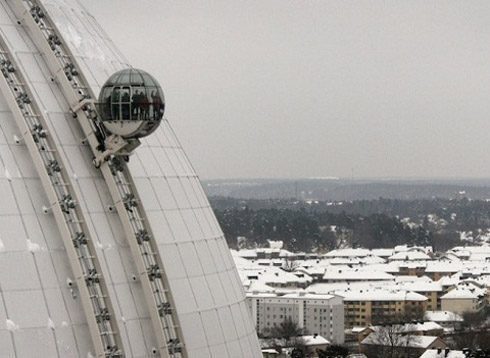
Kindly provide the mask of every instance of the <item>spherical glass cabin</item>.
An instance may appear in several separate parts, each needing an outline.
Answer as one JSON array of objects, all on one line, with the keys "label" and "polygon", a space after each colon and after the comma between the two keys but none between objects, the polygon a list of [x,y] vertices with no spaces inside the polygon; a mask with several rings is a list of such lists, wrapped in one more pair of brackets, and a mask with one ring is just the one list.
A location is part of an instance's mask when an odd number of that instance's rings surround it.
[{"label": "spherical glass cabin", "polygon": [[119,135],[126,139],[143,137],[152,133],[159,125],[163,117],[165,106],[164,94],[158,82],[150,75],[144,71],[137,69],[129,68],[117,72],[108,79],[102,88],[99,96],[98,111],[104,126],[109,132]]}]

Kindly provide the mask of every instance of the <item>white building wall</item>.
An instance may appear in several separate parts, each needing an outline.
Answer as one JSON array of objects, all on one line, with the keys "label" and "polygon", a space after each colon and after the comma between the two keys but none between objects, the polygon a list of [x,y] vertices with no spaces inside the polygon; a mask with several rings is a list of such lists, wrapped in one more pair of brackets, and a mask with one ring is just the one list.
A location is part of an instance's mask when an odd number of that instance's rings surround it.
[{"label": "white building wall", "polygon": [[466,312],[473,312],[477,311],[480,307],[477,299],[468,298],[454,299],[449,299],[441,298],[441,311],[448,311],[453,312],[458,314],[462,314]]},{"label": "white building wall", "polygon": [[283,322],[288,316],[299,325],[298,326],[305,329],[307,334],[318,334],[334,343],[339,344],[344,343],[344,316],[343,299],[338,296],[333,296],[329,299],[321,298],[304,298],[300,296],[294,298],[285,296],[265,297],[255,296],[252,294],[248,294],[247,300],[252,310],[257,312],[252,318],[257,326],[258,332],[264,333]]}]

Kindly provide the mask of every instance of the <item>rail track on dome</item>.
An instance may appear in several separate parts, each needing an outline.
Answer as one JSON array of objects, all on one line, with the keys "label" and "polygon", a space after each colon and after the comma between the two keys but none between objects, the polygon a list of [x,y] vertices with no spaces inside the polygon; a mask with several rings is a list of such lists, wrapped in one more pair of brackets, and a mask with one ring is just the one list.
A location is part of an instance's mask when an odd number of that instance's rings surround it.
[{"label": "rail track on dome", "polygon": [[[49,129],[48,123],[12,54],[3,38],[0,38],[0,69],[2,73],[0,81],[0,87],[14,116],[16,122],[22,134],[22,139],[27,147],[49,201],[50,206],[43,209],[52,211],[61,235],[68,257],[76,286],[88,324],[97,357],[123,357],[122,344],[117,322],[112,304],[108,294],[108,290],[97,255],[95,246],[78,200],[72,179],[66,168],[62,154],[55,141]],[[72,286],[73,282],[69,279],[68,286]]]},{"label": "rail track on dome", "polygon": [[[9,3],[19,22],[31,35],[37,48],[43,55],[53,78],[59,86],[85,136],[84,142],[88,144],[109,190],[115,207],[122,224],[138,273],[158,346],[155,350],[163,357],[181,358],[187,356],[181,328],[175,310],[175,304],[169,289],[169,284],[150,225],[133,180],[126,163],[128,159],[126,152],[112,153],[107,151],[107,134],[99,121],[96,105],[96,98],[75,57],[65,42],[56,26],[41,2],[36,0],[13,0]],[[131,147],[129,151],[139,144],[139,141]]]}]

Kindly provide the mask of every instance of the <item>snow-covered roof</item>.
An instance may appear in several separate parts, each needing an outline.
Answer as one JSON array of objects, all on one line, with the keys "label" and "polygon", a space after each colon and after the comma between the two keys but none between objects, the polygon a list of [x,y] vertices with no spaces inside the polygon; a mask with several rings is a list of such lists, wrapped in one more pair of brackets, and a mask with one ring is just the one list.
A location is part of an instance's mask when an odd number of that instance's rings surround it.
[{"label": "snow-covered roof", "polygon": [[446,287],[453,286],[457,285],[461,280],[460,275],[461,274],[457,273],[451,276],[444,276],[440,278],[437,282]]},{"label": "snow-covered roof", "polygon": [[442,292],[443,288],[441,284],[437,282],[404,282],[402,283],[396,283],[397,286],[399,286],[404,289],[409,291],[420,292]]},{"label": "snow-covered roof", "polygon": [[372,265],[373,264],[383,264],[387,261],[385,259],[379,256],[369,255],[370,256],[363,257],[359,259],[362,264]]},{"label": "snow-covered roof", "polygon": [[256,268],[259,266],[258,265],[255,261],[251,261],[244,258],[240,256],[232,254],[236,267],[240,269],[245,269]]},{"label": "snow-covered roof", "polygon": [[427,350],[419,357],[422,358],[463,358],[468,357],[462,352],[464,351],[454,350],[449,350],[448,352],[443,349],[441,350],[433,349],[429,349],[431,350]]},{"label": "snow-covered roof", "polygon": [[424,317],[426,319],[435,322],[461,322],[464,320],[463,319],[460,315],[453,312],[447,311],[426,311]]},{"label": "snow-covered roof", "polygon": [[269,285],[274,284],[282,284],[284,285],[297,283],[298,284],[306,283],[311,282],[311,278],[309,276],[299,277],[293,273],[285,271],[277,267],[269,266],[258,272],[258,280]]},{"label": "snow-covered roof", "polygon": [[279,298],[284,299],[307,300],[329,300],[335,298],[340,299],[342,297],[331,294],[318,294],[310,292],[301,291],[301,290],[286,293],[276,292],[278,291],[270,292],[261,292],[253,291],[249,290],[246,295],[251,298]]},{"label": "snow-covered roof", "polygon": [[471,279],[473,281],[483,286],[490,287],[490,275],[481,275],[481,276]]},{"label": "snow-covered roof", "polygon": [[408,324],[407,330],[419,332],[421,332],[433,330],[442,330],[443,328],[442,326],[435,322],[429,321],[425,321],[427,322],[421,322]]},{"label": "snow-covered roof", "polygon": [[351,330],[352,333],[360,333],[366,330],[367,329],[369,329],[369,327],[364,327],[354,326]]},{"label": "snow-covered roof", "polygon": [[369,289],[378,286],[373,286],[373,282],[369,281],[350,281],[348,282],[342,282],[324,283],[322,282],[314,283],[306,288],[305,290],[309,292],[322,293],[328,293],[336,291],[349,290],[349,289],[356,290]]},{"label": "snow-covered roof", "polygon": [[263,282],[255,280],[252,280],[248,288],[246,289],[250,292],[272,293],[276,292],[275,291],[275,289],[273,287],[269,286]]},{"label": "snow-covered roof", "polygon": [[373,288],[375,289],[357,290],[353,290],[335,291],[336,294],[344,297],[344,301],[428,301],[427,297],[417,293],[408,291],[395,290],[391,290],[379,288]]},{"label": "snow-covered roof", "polygon": [[353,281],[366,280],[394,280],[394,276],[385,272],[373,270],[368,266],[364,268],[357,268],[353,269],[349,268],[345,269],[346,268],[332,269],[328,268],[325,272],[323,278],[325,280],[347,281],[349,280]]},{"label": "snow-covered roof", "polygon": [[419,251],[424,252],[428,254],[433,252],[433,250],[432,246],[416,246],[402,245],[398,245],[394,247],[394,251],[395,253],[400,252],[415,251]]},{"label": "snow-covered roof", "polygon": [[298,337],[303,340],[303,341],[306,346],[323,345],[329,345],[330,343],[327,339],[322,336],[318,335],[305,335],[305,336]]},{"label": "snow-covered roof", "polygon": [[398,252],[388,258],[388,260],[403,260],[412,261],[427,260],[431,260],[431,257],[424,252],[418,251],[404,251],[402,252]]},{"label": "snow-covered roof", "polygon": [[[399,340],[399,346],[414,348],[427,348],[440,338],[436,336],[430,336],[408,335],[403,335],[404,338]],[[365,345],[383,345],[385,341],[377,332],[373,332],[362,341],[361,343]],[[394,342],[394,345],[397,346],[397,342]]]},{"label": "snow-covered roof", "polygon": [[425,271],[429,273],[434,272],[439,272],[454,273],[462,269],[463,267],[461,261],[453,261],[443,260],[445,261],[439,260],[441,261],[432,261],[427,263],[426,269]]},{"label": "snow-covered roof", "polygon": [[275,298],[279,296],[275,293],[271,293],[255,292],[247,292],[246,295],[246,297],[252,298]]},{"label": "snow-covered roof", "polygon": [[441,297],[441,299],[477,299],[482,296],[486,294],[486,290],[477,288],[475,287],[461,286],[457,286]]},{"label": "snow-covered roof", "polygon": [[386,258],[394,254],[394,249],[386,248],[387,249],[383,248],[379,249],[371,249],[372,255],[384,258]]},{"label": "snow-covered roof", "polygon": [[237,252],[237,256],[239,256],[243,258],[256,258],[257,256],[257,254],[256,250],[252,249],[244,249]]},{"label": "snow-covered roof", "polygon": [[318,294],[310,292],[296,292],[292,293],[289,293],[282,296],[282,297],[286,298],[299,299],[322,299],[327,300],[332,298],[336,296],[328,294],[322,294],[320,293]]},{"label": "snow-covered roof", "polygon": [[324,257],[364,257],[369,255],[371,250],[367,249],[357,248],[356,249],[352,248],[347,248],[345,249],[339,249],[333,250],[325,254]]},{"label": "snow-covered roof", "polygon": [[332,259],[328,262],[332,265],[359,265],[361,262],[359,258],[353,257],[336,257]]},{"label": "snow-covered roof", "polygon": [[425,269],[427,266],[427,261],[425,260],[394,260],[390,262],[397,262],[398,264],[399,269],[402,268],[406,268],[411,269],[409,268],[418,269]]},{"label": "snow-covered roof", "polygon": [[[396,325],[395,332],[406,333],[423,332],[435,330],[443,330],[443,327],[435,322],[428,321],[426,322],[408,323],[401,325]],[[370,328],[373,332],[377,332],[383,329],[383,326],[372,326],[368,328]]]},{"label": "snow-covered roof", "polygon": [[296,271],[303,272],[311,276],[314,276],[323,275],[326,269],[325,267],[319,266],[313,266],[311,267],[306,268],[302,267],[298,267],[296,270]]},{"label": "snow-covered roof", "polygon": [[477,253],[482,254],[490,254],[490,245],[486,244],[482,244],[484,245],[474,246],[460,246],[452,248],[449,252],[452,252],[456,254],[460,253],[464,253],[477,254]]},{"label": "snow-covered roof", "polygon": [[404,282],[430,282],[428,283],[435,282],[429,277],[424,275],[419,277],[420,276],[406,275],[398,275],[396,276],[395,277],[395,282],[399,283]]},{"label": "snow-covered roof", "polygon": [[267,240],[269,244],[270,248],[275,249],[282,249],[284,245],[283,241],[281,240],[273,241],[275,240]]}]

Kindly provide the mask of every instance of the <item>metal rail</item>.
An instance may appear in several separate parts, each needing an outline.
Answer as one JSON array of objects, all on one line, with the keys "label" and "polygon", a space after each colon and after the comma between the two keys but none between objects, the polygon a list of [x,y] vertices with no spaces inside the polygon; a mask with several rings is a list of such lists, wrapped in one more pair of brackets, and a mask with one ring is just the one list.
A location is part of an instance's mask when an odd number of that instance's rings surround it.
[{"label": "metal rail", "polygon": [[[181,358],[187,356],[182,332],[175,309],[174,301],[169,288],[169,284],[150,225],[132,177],[125,162],[129,159],[126,155],[110,155],[97,163],[105,180],[125,232],[138,273],[158,346],[154,349],[163,357]],[[69,47],[65,44],[59,31],[41,2],[37,0],[12,0],[11,5],[20,23],[27,28],[35,44],[44,56],[53,77],[59,85],[65,98],[69,104],[74,117],[77,118],[85,137],[84,141],[90,146],[94,159],[100,158],[108,143],[102,126],[99,122],[95,102],[95,96]]]},{"label": "metal rail", "polygon": [[[49,207],[42,210],[52,210],[66,250],[88,324],[97,357],[123,357],[122,345],[118,327],[94,244],[77,197],[72,180],[64,164],[64,159],[49,129],[48,122],[36,101],[29,86],[4,39],[0,37],[0,69],[2,74],[0,81],[0,88],[6,99],[22,134],[22,138],[28,149],[49,201]],[[69,280],[67,285],[72,286],[73,282]]]}]

